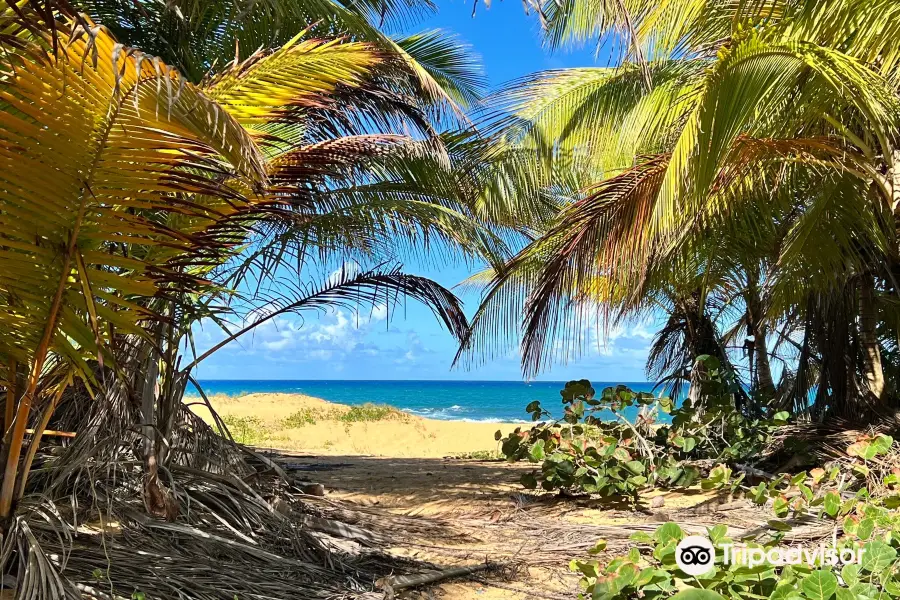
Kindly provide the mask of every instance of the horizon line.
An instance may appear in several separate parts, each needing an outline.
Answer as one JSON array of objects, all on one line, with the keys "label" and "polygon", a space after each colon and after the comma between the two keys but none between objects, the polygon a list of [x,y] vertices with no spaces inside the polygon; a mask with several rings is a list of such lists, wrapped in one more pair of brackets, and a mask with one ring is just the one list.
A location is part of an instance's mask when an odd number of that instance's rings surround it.
[{"label": "horizon line", "polygon": [[[579,381],[574,379],[534,380],[530,381],[522,380],[467,379],[355,379],[351,378],[345,379],[215,379],[197,378],[197,381],[204,382],[430,382],[449,383],[462,382],[469,383],[474,382],[497,383],[556,383],[572,381]],[[647,380],[635,380],[631,381],[615,380],[589,380],[587,381],[609,383],[616,382],[624,384],[633,383],[657,383]]]}]

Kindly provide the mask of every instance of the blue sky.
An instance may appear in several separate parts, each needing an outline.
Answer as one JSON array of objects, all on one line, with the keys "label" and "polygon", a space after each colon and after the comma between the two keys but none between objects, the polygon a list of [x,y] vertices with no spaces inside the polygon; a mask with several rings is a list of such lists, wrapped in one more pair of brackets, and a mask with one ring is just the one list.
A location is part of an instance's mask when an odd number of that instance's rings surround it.
[{"label": "blue sky", "polygon": [[[205,379],[458,379],[509,380],[522,379],[517,354],[485,364],[474,370],[450,369],[457,345],[427,309],[410,303],[391,314],[383,308],[358,314],[345,310],[280,318],[258,329],[251,337],[246,337],[223,348],[199,366],[199,377]],[[609,53],[599,53],[595,60],[594,47],[551,53],[542,47],[536,18],[526,16],[519,0],[494,1],[488,10],[481,1],[472,19],[472,0],[438,0],[440,11],[415,29],[439,28],[456,33],[462,41],[469,43],[482,61],[491,88],[535,71],[567,67],[605,65],[611,60]],[[653,327],[642,325],[612,332],[605,344],[599,342],[579,361],[553,368],[539,379],[560,380],[585,377],[594,380],[641,381]],[[405,264],[405,271],[427,276],[451,288],[477,269],[471,264]],[[200,351],[224,337],[215,328],[207,327],[195,333]],[[462,296],[469,314],[476,309],[479,298],[475,293]]]}]

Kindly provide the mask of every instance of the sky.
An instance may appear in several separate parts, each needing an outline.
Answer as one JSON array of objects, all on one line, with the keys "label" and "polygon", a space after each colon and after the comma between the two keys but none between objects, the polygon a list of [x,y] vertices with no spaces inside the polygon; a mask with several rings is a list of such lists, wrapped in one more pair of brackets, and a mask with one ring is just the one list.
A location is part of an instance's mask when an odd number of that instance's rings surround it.
[{"label": "sky", "polygon": [[[470,369],[451,368],[457,345],[451,335],[442,327],[428,309],[411,302],[390,312],[385,306],[357,313],[344,309],[326,312],[280,317],[258,328],[252,335],[231,343],[200,364],[197,373],[200,379],[325,379],[522,380],[522,375],[517,352]],[[439,28],[456,34],[461,41],[469,43],[482,62],[491,90],[534,71],[580,66],[606,66],[611,59],[608,52],[595,53],[594,47],[551,53],[541,46],[539,24],[534,16],[526,16],[520,0],[494,1],[489,9],[480,1],[473,19],[471,0],[438,0],[439,11],[419,24],[417,30]],[[561,380],[586,378],[597,381],[645,381],[644,366],[653,331],[651,323],[616,329],[602,339],[593,333],[592,351],[573,363],[556,366],[536,379]],[[431,278],[451,288],[477,270],[477,265],[407,262],[403,270]],[[200,351],[225,338],[215,326],[206,326],[195,332],[195,343]],[[460,294],[470,316],[478,306],[478,294]]]}]

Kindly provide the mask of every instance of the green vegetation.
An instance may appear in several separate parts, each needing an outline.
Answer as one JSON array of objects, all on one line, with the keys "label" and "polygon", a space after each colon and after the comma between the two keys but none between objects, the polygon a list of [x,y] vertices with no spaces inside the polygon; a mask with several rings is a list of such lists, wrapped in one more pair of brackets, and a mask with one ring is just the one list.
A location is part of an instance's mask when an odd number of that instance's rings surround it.
[{"label": "green vegetation", "polygon": [[505,457],[498,450],[484,450],[482,451],[478,451],[459,453],[451,455],[450,458],[462,460],[496,461],[501,460]]},{"label": "green vegetation", "polygon": [[[576,561],[571,567],[582,575],[582,586],[587,597],[603,600],[630,598],[668,598],[677,590],[693,586],[736,600],[755,598],[810,600],[877,598],[888,600],[900,597],[900,573],[896,571],[897,547],[890,543],[900,531],[900,524],[895,515],[870,506],[858,508],[879,524],[872,532],[866,531],[863,538],[852,533],[840,539],[836,547],[838,551],[848,548],[865,550],[860,564],[832,565],[828,563],[791,565],[775,568],[767,565],[755,566],[740,564],[724,565],[722,546],[737,542],[728,537],[728,529],[724,524],[707,529],[707,536],[717,549],[717,561],[708,573],[695,577],[687,576],[675,564],[676,545],[685,535],[680,526],[672,522],[662,525],[652,534],[635,534],[631,539],[636,545],[626,555],[614,558],[602,566],[597,560]],[[763,543],[747,542],[747,549],[758,548],[766,551],[781,544],[782,537],[775,536]],[[599,553],[606,545],[601,541],[595,549]]]},{"label": "green vegetation", "polygon": [[[619,386],[596,393],[587,381],[572,382],[562,391],[565,418],[499,439],[505,457],[541,465],[523,479],[525,486],[621,497],[637,506],[643,489],[691,485],[746,496],[774,511],[760,545],[775,543],[797,517],[827,522],[839,543],[868,550],[861,569],[718,569],[708,578],[686,578],[671,568],[671,547],[684,532],[667,524],[622,558],[579,563],[587,593],[597,599],[710,596],[829,600],[900,597],[897,574],[900,347],[900,2],[881,0],[701,0],[533,1],[550,47],[610,37],[627,51],[620,66],[540,72],[513,83],[478,113],[483,80],[466,49],[438,32],[385,35],[432,7],[429,2],[61,0],[8,0],[0,10],[0,382],[4,399],[0,490],[0,571],[16,580],[18,597],[120,597],[123,589],[155,597],[251,596],[261,589],[240,568],[267,574],[265,596],[341,596],[364,589],[378,575],[364,565],[323,582],[321,565],[334,564],[298,525],[271,513],[243,478],[254,470],[240,451],[181,405],[198,364],[235,339],[290,313],[421,301],[460,342],[458,360],[471,363],[519,349],[527,376],[584,351],[594,325],[614,328],[661,316],[647,364],[648,379],[661,382],[681,405]],[[489,267],[466,282],[486,292],[471,324],[452,291],[399,265],[434,248],[438,259],[482,262]],[[148,550],[136,563],[133,550],[72,540],[100,499],[121,522],[122,538]],[[218,544],[225,536],[234,557],[213,592],[184,551],[200,538]],[[349,423],[407,418],[391,407],[366,404],[341,413],[301,411],[284,421],[293,428],[331,419]],[[259,417],[224,419],[238,441],[257,444],[273,433]],[[201,323],[223,328],[223,341],[198,354],[193,337]],[[78,433],[60,452],[44,452],[48,427]],[[298,572],[254,564],[279,552]],[[528,407],[537,422],[547,414],[537,402]],[[622,411],[636,406],[641,412],[632,424]]]},{"label": "green vegetation", "polygon": [[[836,467],[828,474],[822,468],[781,477],[767,485],[763,484],[749,490],[758,505],[774,499],[774,519],[769,521],[770,530],[757,538],[736,540],[728,537],[728,526],[720,525],[707,529],[707,537],[717,549],[716,561],[708,573],[693,578],[682,572],[675,563],[675,547],[685,534],[677,523],[662,524],[653,534],[637,533],[630,538],[637,545],[625,555],[601,562],[594,559],[574,561],[572,568],[582,574],[582,586],[588,596],[605,600],[632,598],[664,598],[687,586],[697,586],[737,600],[749,597],[779,599],[813,600],[870,598],[891,599],[900,597],[900,570],[898,556],[900,545],[900,516],[896,510],[900,503],[896,474],[886,476],[884,484],[892,490],[880,498],[873,498],[865,487],[854,494],[847,494],[842,469]],[[808,564],[806,558],[801,565],[757,565],[735,561],[725,565],[723,545],[744,542],[748,551],[755,548],[765,551],[785,545],[785,537],[792,528],[791,522],[785,519],[789,515],[795,519],[804,515],[832,524],[841,535],[825,542],[840,555],[845,550],[864,551],[858,564],[846,564],[823,555]],[[894,441],[885,436],[859,442],[848,452],[858,461],[850,470],[859,475],[859,466],[895,450]],[[722,467],[703,483],[715,487],[728,485],[728,475]],[[590,554],[600,554],[606,543],[601,540]]]},{"label": "green vegetation", "polygon": [[[686,535],[676,522],[660,526],[652,536],[639,531],[630,537],[635,546],[624,556],[608,557],[604,540],[590,550],[591,558],[573,561],[571,568],[582,575],[581,586],[587,599],[613,600],[668,598],[690,586],[736,600],[747,598],[814,600],[874,598],[900,598],[900,469],[900,445],[889,435],[858,432],[828,466],[772,476],[744,465],[770,453],[777,435],[787,427],[788,412],[776,413],[771,420],[747,420],[726,401],[735,396],[716,360],[706,356],[700,409],[689,398],[676,410],[669,399],[632,391],[624,386],[606,388],[598,398],[587,380],[569,382],[561,392],[565,415],[561,422],[542,422],[525,432],[518,429],[506,438],[496,437],[507,460],[540,463],[541,468],[521,478],[526,488],[597,494],[614,500],[628,498],[639,503],[641,490],[653,487],[688,487],[698,483],[702,489],[747,498],[773,515],[757,532],[739,539],[729,538],[727,524],[708,528],[707,537],[717,549],[717,561],[706,575],[686,575],[675,562],[676,545]],[[746,553],[782,548],[795,525],[811,520],[832,523],[836,538],[816,540],[838,553],[864,551],[860,565],[845,565],[824,553],[803,564],[754,564],[733,560],[725,565],[723,545],[741,543]],[[538,401],[526,407],[536,422],[547,414]],[[631,407],[641,407],[634,424],[626,421],[620,412]],[[661,413],[671,414],[671,422],[657,422]]]},{"label": "green vegetation", "polygon": [[249,417],[237,417],[233,415],[222,416],[222,420],[228,428],[235,442],[242,444],[255,445],[268,440],[273,432],[260,418],[251,416]]},{"label": "green vegetation", "polygon": [[[524,487],[590,493],[613,499],[627,497],[638,502],[641,490],[651,487],[686,487],[699,483],[702,490],[721,491],[732,497],[745,497],[773,515],[756,533],[733,540],[724,524],[707,529],[707,537],[717,549],[717,561],[707,574],[695,576],[684,574],[675,562],[676,544],[686,535],[677,523],[662,524],[652,536],[639,531],[630,537],[635,546],[624,556],[608,557],[603,539],[590,552],[592,558],[573,561],[571,568],[582,575],[581,585],[585,597],[604,600],[669,598],[679,590],[693,587],[738,600],[748,597],[805,600],[900,598],[900,460],[900,445],[889,435],[857,432],[827,469],[820,467],[772,476],[743,464],[766,454],[787,424],[788,413],[775,414],[771,421],[747,420],[722,400],[731,396],[714,359],[706,357],[703,411],[692,406],[690,399],[674,411],[670,400],[632,391],[625,386],[606,388],[598,399],[588,380],[569,382],[561,392],[565,415],[561,422],[540,423],[526,432],[518,430],[502,440],[502,451],[509,461],[526,460],[542,464],[540,470],[522,477]],[[864,553],[859,565],[846,565],[824,553],[800,565],[724,561],[723,545],[740,543],[746,553],[782,548],[796,523],[830,522],[836,537],[817,540],[840,555],[845,550]],[[620,411],[635,406],[642,407],[634,423],[625,422]],[[547,414],[537,401],[526,407],[536,422]],[[658,423],[655,418],[662,412],[673,415],[670,423]]]},{"label": "green vegetation", "polygon": [[392,406],[379,404],[367,403],[347,409],[342,407],[324,408],[305,408],[295,412],[276,424],[268,423],[256,416],[243,416],[227,415],[221,418],[236,443],[258,445],[278,439],[280,430],[307,427],[322,422],[339,422],[344,424],[374,422],[386,420],[397,420],[405,422],[409,420],[409,415]]},{"label": "green vegetation", "polygon": [[[24,0],[0,6],[0,115],[0,306],[0,392],[5,399],[0,496],[0,563],[4,576],[15,572],[21,597],[81,598],[78,586],[96,587],[83,563],[46,558],[70,555],[66,535],[34,534],[30,526],[53,514],[53,528],[70,533],[88,518],[93,496],[78,482],[87,480],[110,501],[109,511],[171,521],[243,544],[251,542],[303,564],[333,564],[301,529],[259,514],[247,490],[227,487],[253,470],[241,451],[182,406],[197,365],[238,337],[292,313],[421,301],[458,340],[468,325],[458,297],[434,281],[402,271],[402,262],[438,246],[440,261],[470,260],[508,254],[507,245],[521,238],[516,227],[540,209],[527,197],[485,196],[493,150],[462,115],[484,87],[477,64],[462,46],[436,30],[389,38],[379,27],[412,22],[430,2],[357,3],[311,0],[299,2]],[[103,598],[139,588],[148,597],[169,597],[173,588],[186,597],[250,596],[259,590],[240,568],[250,564],[235,549],[235,562],[220,575],[230,580],[211,592],[208,581],[172,567],[164,580],[150,573],[164,561],[149,558],[110,570]],[[376,578],[363,568],[307,587],[296,572],[268,578],[266,595],[341,595]],[[133,520],[122,519],[130,540],[170,556],[187,546]],[[47,426],[77,433],[76,442],[57,455],[42,452]],[[253,418],[229,422],[241,441],[265,440],[266,428]],[[192,335],[201,325],[222,328],[221,342],[199,353]],[[384,408],[364,407],[342,416],[351,422],[394,417]],[[55,502],[74,508],[62,516]],[[113,562],[109,552],[90,560]],[[203,501],[191,495],[203,487]]]},{"label": "green vegetation", "polygon": [[[498,431],[495,437],[501,442],[501,452],[511,461],[528,460],[542,465],[540,469],[522,477],[522,484],[528,488],[541,487],[548,491],[557,489],[573,492],[595,493],[605,497],[626,496],[637,502],[640,490],[653,486],[687,487],[699,480],[702,471],[694,464],[700,461],[743,461],[756,456],[770,444],[772,432],[786,423],[789,413],[775,414],[771,420],[749,419],[734,410],[727,384],[723,383],[717,358],[702,357],[705,369],[703,404],[698,409],[689,399],[676,409],[669,398],[633,391],[622,385],[604,389],[599,397],[595,397],[595,391],[588,380],[568,382],[561,392],[564,414],[562,421],[542,423],[523,432],[520,427],[504,439]],[[526,407],[536,422],[547,414],[537,400]],[[622,413],[633,407],[639,407],[637,418],[630,422]],[[670,422],[661,422],[660,415],[669,415]]]},{"label": "green vegetation", "polygon": [[342,408],[304,408],[292,414],[281,422],[282,428],[296,428],[315,424],[320,421],[337,421],[346,423],[367,422],[373,422],[385,420],[396,420],[405,421],[409,420],[409,415],[392,406],[381,404],[365,403],[361,405],[353,406],[346,410]]},{"label": "green vegetation", "polygon": [[380,404],[366,403],[362,405],[353,406],[345,413],[339,417],[339,420],[346,422],[367,422],[385,420],[398,420],[405,421],[409,419],[409,415],[391,406]]},{"label": "green vegetation", "polygon": [[[466,168],[481,160],[481,147],[460,136],[437,135],[429,120],[460,106],[409,53],[368,27],[376,43],[335,33],[324,39],[299,26],[309,15],[295,12],[296,29],[288,31],[244,14],[270,36],[269,45],[242,57],[233,44],[249,32],[227,11],[172,13],[160,4],[161,21],[195,19],[198,30],[218,14],[222,26],[174,51],[183,65],[192,58],[193,78],[139,52],[124,51],[110,32],[66,7],[25,2],[26,8],[0,8],[0,21],[22,33],[3,43],[3,81],[4,93],[18,99],[5,107],[0,139],[5,172],[15,176],[0,199],[6,233],[25,240],[0,254],[0,303],[4,304],[0,360],[7,401],[4,422],[9,434],[0,500],[0,519],[8,518],[27,489],[29,471],[41,436],[26,444],[27,424],[45,428],[63,397],[79,385],[103,393],[112,381],[128,390],[143,414],[122,417],[140,425],[149,480],[157,483],[177,429],[190,426],[179,414],[186,383],[197,365],[227,343],[282,315],[337,306],[391,305],[408,297],[424,302],[454,335],[461,336],[467,324],[458,298],[429,279],[403,273],[396,264],[408,248],[435,243],[459,257],[497,251],[504,243],[490,231],[492,217],[475,211],[479,171]],[[457,65],[442,76],[449,88],[469,71],[472,62],[440,36],[427,36],[411,46],[429,56],[436,44]],[[194,326],[204,319],[225,329],[222,342],[188,360]],[[61,127],[60,114],[80,114],[62,152],[34,132]],[[46,164],[54,164],[72,176],[56,179],[52,191],[39,184]],[[203,44],[206,51],[223,51],[223,42],[233,45],[215,68],[191,44]],[[313,253],[326,266],[339,266],[334,276],[323,278],[318,267],[306,271],[305,259]],[[10,215],[31,214],[27,233],[11,233]],[[30,86],[31,77],[51,82],[53,102]],[[297,269],[297,281],[285,283],[276,274],[283,263]],[[105,134],[111,131],[147,131],[147,137]],[[138,36],[164,33],[123,28],[123,33]],[[341,8],[327,2],[318,9],[341,14]],[[395,234],[399,228],[408,231],[401,243]]]},{"label": "green vegetation", "polygon": [[699,356],[716,356],[739,380],[737,409],[752,417],[783,410],[812,421],[841,417],[863,426],[882,419],[900,403],[899,305],[896,273],[900,267],[900,137],[900,50],[897,27],[900,4],[875,0],[769,0],[734,2],[696,0],[597,2],[578,0],[566,3],[543,2],[546,40],[552,47],[625,34],[630,50],[621,66],[551,70],[518,80],[495,98],[492,131],[532,160],[523,181],[558,201],[559,210],[515,256],[491,267],[467,282],[484,289],[484,298],[457,358],[466,364],[508,354],[517,344],[525,375],[534,375],[590,349],[595,337],[585,333],[590,327],[627,327],[655,316],[660,321],[647,364],[648,380],[665,382],[675,397],[696,388],[702,374]]},{"label": "green vegetation", "polygon": [[281,425],[285,428],[296,428],[303,427],[307,425],[315,425],[318,420],[323,420],[323,413],[324,412],[309,408],[304,408],[289,415],[286,419],[282,420]]},{"label": "green vegetation", "polygon": [[[517,346],[525,375],[534,376],[589,349],[592,328],[626,328],[654,317],[661,324],[648,353],[647,380],[661,382],[668,396],[685,399],[668,424],[622,423],[620,409],[632,405],[662,414],[664,401],[619,388],[578,394],[574,402],[564,393],[566,419],[509,435],[503,442],[505,456],[541,465],[523,481],[527,486],[625,497],[639,505],[642,487],[699,484],[705,489],[754,499],[775,515],[749,543],[769,545],[794,526],[787,518],[824,519],[841,545],[865,548],[876,557],[855,573],[817,564],[809,568],[719,568],[707,578],[691,578],[673,567],[674,523],[663,527],[624,557],[611,558],[598,546],[596,560],[579,563],[587,596],[597,599],[672,597],[679,588],[718,597],[835,600],[898,597],[897,448],[893,440],[900,437],[900,308],[897,275],[900,270],[900,3],[871,0],[788,0],[729,2],[698,0],[595,2],[576,0],[568,3],[540,2],[545,41],[553,47],[612,37],[628,48],[623,63],[612,67],[563,69],[534,74],[510,85],[496,100],[490,124],[498,136],[526,156],[520,188],[538,188],[557,203],[556,214],[536,226],[536,237],[509,259],[498,260],[466,282],[485,294],[456,360],[468,364],[508,354]],[[718,527],[709,534],[722,539],[728,532]]]}]

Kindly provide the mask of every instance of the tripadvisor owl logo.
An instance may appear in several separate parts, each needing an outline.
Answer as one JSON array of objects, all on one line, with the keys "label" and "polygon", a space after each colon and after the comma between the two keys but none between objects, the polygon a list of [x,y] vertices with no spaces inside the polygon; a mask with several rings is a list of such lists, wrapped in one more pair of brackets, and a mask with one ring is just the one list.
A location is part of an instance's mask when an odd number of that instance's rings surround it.
[{"label": "tripadvisor owl logo", "polygon": [[675,558],[677,566],[685,573],[689,575],[696,576],[708,573],[713,566],[715,558],[715,548],[708,538],[701,536],[687,536],[680,541],[676,547]]},{"label": "tripadvisor owl logo", "polygon": [[[827,546],[822,545],[815,547],[750,546],[725,540],[720,545],[724,565],[736,564],[753,568],[766,564],[773,566],[796,565],[805,564],[815,569],[816,565],[862,564],[866,548]],[[708,537],[693,535],[684,538],[676,545],[675,560],[678,567],[685,573],[692,576],[704,575],[712,569],[715,561],[716,549]]]}]

